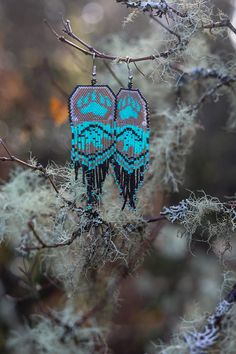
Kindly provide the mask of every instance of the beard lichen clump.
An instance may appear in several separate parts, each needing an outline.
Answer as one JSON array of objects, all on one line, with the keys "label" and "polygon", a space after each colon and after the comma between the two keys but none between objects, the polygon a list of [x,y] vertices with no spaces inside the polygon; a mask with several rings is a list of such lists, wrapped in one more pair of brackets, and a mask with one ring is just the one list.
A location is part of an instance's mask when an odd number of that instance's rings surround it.
[{"label": "beard lichen clump", "polygon": [[66,288],[71,291],[78,289],[78,285],[81,275],[85,275],[89,270],[100,269],[106,265],[117,262],[127,265],[134,257],[138,248],[146,236],[146,225],[140,213],[128,209],[121,211],[122,203],[118,196],[113,193],[114,183],[110,180],[104,187],[104,194],[100,201],[99,205],[91,209],[87,208],[86,195],[86,189],[82,182],[82,176],[75,182],[74,171],[68,166],[62,167],[48,166],[47,173],[51,175],[57,185],[59,193],[55,192],[49,182],[37,172],[19,169],[12,173],[10,180],[1,187],[1,197],[3,209],[1,216],[1,238],[9,239],[17,246],[19,251],[25,256],[35,256],[39,251],[42,260],[49,274],[53,274],[57,278],[62,281]]},{"label": "beard lichen clump", "polygon": [[49,184],[45,182],[45,178],[34,172],[17,168],[11,173],[9,182],[6,183],[1,186],[0,201],[1,199],[0,232],[0,236],[1,240],[8,239],[15,244],[20,244],[26,237],[30,242],[32,239],[27,225],[30,221],[34,220],[40,223],[42,232],[47,230],[50,223],[51,216],[55,216],[55,212],[58,208],[58,202],[54,192]]},{"label": "beard lichen clump", "polygon": [[157,183],[167,190],[176,192],[179,190],[179,186],[184,182],[184,175],[187,156],[189,155],[194,142],[194,138],[200,126],[195,122],[196,112],[189,112],[189,107],[181,107],[176,111],[171,111],[165,112],[161,115],[165,118],[164,121],[163,126],[158,133],[158,136],[153,138],[151,144],[151,162],[150,166],[151,174],[157,179]]},{"label": "beard lichen clump", "polygon": [[99,353],[103,354],[108,352],[104,337],[104,329],[101,329],[97,324],[94,318],[90,319],[89,323],[83,324],[83,313],[78,311],[78,305],[67,303],[62,311],[52,311],[44,316],[32,316],[32,326],[28,325],[24,327],[18,332],[12,333],[11,337],[8,341],[8,347],[12,353],[21,354],[29,354],[33,352],[40,354],[48,353],[49,354],[64,354],[69,351],[70,354],[75,354],[79,353],[84,354]]},{"label": "beard lichen clump", "polygon": [[[183,227],[182,236],[186,236],[190,243],[195,236],[199,233],[202,241],[204,241],[216,247],[215,251],[222,255],[228,250],[230,249],[230,241],[236,226],[235,221],[235,211],[234,206],[227,203],[223,203],[217,198],[205,195],[202,197],[198,198],[192,193],[190,197],[182,201],[176,206],[165,207],[162,213],[170,222],[179,222]],[[219,250],[217,251],[218,246]]]},{"label": "beard lichen clump", "polygon": [[50,252],[52,263],[51,268],[56,277],[60,279],[68,290],[73,292],[77,290],[81,276],[86,275],[89,271],[100,270],[105,266],[118,263],[126,266],[132,262],[134,267],[139,260],[134,261],[135,255],[146,236],[147,224],[144,220],[139,212],[128,209],[121,211],[122,202],[114,192],[117,188],[109,177],[104,185],[104,192],[99,206],[90,211],[82,208],[79,213],[77,223],[75,227],[78,237],[69,245],[65,248],[53,249]]},{"label": "beard lichen clump", "polygon": [[157,345],[155,354],[201,354],[205,353],[214,354],[219,354],[223,353],[227,354],[231,354],[235,353],[235,344],[236,346],[235,336],[236,320],[235,322],[236,308],[235,304],[236,298],[236,290],[235,273],[231,272],[227,272],[223,274],[224,280],[222,287],[220,300],[210,314],[200,315],[197,311],[197,313],[188,314],[191,318],[182,322],[178,332],[173,339],[171,345]]}]

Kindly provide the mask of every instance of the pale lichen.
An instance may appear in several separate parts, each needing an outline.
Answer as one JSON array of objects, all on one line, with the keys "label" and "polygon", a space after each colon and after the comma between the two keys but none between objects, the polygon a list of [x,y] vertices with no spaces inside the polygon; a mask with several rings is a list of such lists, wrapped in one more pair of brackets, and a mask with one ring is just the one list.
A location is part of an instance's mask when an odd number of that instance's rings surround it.
[{"label": "pale lichen", "polygon": [[214,247],[216,252],[221,256],[228,250],[231,248],[230,242],[236,227],[235,220],[235,209],[234,204],[227,203],[223,203],[217,198],[208,196],[204,194],[203,196],[198,198],[192,193],[189,198],[185,199],[175,206],[165,207],[162,213],[171,223],[179,222],[183,227],[182,235],[187,237],[190,243],[193,238],[197,238],[196,234],[200,234],[200,240],[207,242]]},{"label": "pale lichen", "polygon": [[78,324],[82,319],[83,314],[75,304],[66,304],[64,309],[60,311],[55,311],[55,310],[48,315],[32,316],[32,325],[27,325],[18,332],[14,332],[8,342],[8,347],[12,353],[20,353],[29,354],[33,351],[39,354],[47,353],[50,354],[63,354],[69,350],[69,353],[74,354],[80,353],[85,354],[101,353],[102,354],[109,353],[104,338],[104,330],[98,327],[95,319],[90,319],[90,324],[81,326]]}]

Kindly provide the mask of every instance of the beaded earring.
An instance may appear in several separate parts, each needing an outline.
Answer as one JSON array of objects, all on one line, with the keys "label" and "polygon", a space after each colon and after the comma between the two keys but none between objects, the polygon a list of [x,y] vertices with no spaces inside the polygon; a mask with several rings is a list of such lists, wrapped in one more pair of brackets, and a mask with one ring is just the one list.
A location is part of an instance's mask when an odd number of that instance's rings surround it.
[{"label": "beaded earring", "polygon": [[102,185],[108,172],[109,164],[110,160],[114,153],[114,122],[116,103],[115,95],[108,85],[96,85],[96,75],[95,54],[93,57],[93,68],[91,85],[80,85],[76,86],[69,98],[69,108],[70,124],[72,135],[72,141],[71,160],[74,166],[76,180],[78,177],[78,171],[81,166],[83,174],[83,181],[87,187],[87,193],[88,205],[91,206],[97,203],[99,194],[102,192]]},{"label": "beaded earring", "polygon": [[149,158],[149,115],[147,102],[138,89],[133,89],[133,78],[129,63],[128,61],[127,64],[129,73],[128,86],[127,90],[122,87],[116,97],[117,102],[117,106],[115,122],[115,151],[113,163],[115,178],[124,201],[122,211],[128,201],[130,207],[135,209],[135,204],[136,194],[143,182],[144,177],[144,173],[148,166]]}]

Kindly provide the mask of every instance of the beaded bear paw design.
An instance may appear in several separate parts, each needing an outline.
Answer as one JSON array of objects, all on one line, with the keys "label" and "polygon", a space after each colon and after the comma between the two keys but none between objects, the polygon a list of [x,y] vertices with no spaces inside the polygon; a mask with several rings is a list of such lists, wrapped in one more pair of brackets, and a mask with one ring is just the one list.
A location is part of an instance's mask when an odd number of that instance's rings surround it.
[{"label": "beaded bear paw design", "polygon": [[117,107],[118,113],[120,118],[124,120],[132,118],[137,119],[138,119],[140,111],[141,111],[141,107],[138,101],[133,98],[133,97],[129,95],[128,97],[120,98],[122,99],[118,100]]},{"label": "beaded bear paw design", "polygon": [[[122,210],[124,209],[128,201],[130,207],[135,209],[135,201],[137,192],[142,184],[144,177],[144,173],[147,168],[149,159],[149,115],[147,103],[138,89],[132,89],[132,81],[133,77],[129,65],[129,61],[127,61],[129,72],[129,78],[128,89],[121,88],[116,97],[108,86],[102,86],[96,85],[96,67],[94,62],[92,75],[91,86],[77,86],[74,90],[69,98],[69,107],[70,123],[72,134],[72,139],[71,160],[74,166],[76,179],[78,178],[78,171],[81,166],[83,173],[83,180],[87,187],[87,203],[90,208],[98,202],[98,198],[102,191],[102,185],[108,173],[110,163],[113,165],[114,177],[124,201]],[[97,55],[93,54],[93,62]]]},{"label": "beaded bear paw design", "polygon": [[110,159],[114,153],[114,122],[116,102],[114,94],[108,86],[77,86],[74,90],[69,98],[69,107],[70,123],[72,134],[72,139],[71,162],[74,164],[76,180],[78,176],[78,171],[81,166],[83,173],[83,179],[87,186],[87,191],[88,205],[92,205],[96,203],[102,191],[102,185],[108,172]]},{"label": "beaded bear paw design", "polygon": [[80,97],[77,102],[77,106],[80,110],[81,114],[92,114],[96,116],[103,117],[105,117],[109,109],[112,105],[112,102],[110,98],[104,94],[94,91],[91,93],[89,93],[85,96]]},{"label": "beaded bear paw design", "polygon": [[121,89],[117,96],[117,108],[115,122],[115,150],[113,163],[115,179],[120,190],[122,196],[124,200],[123,209],[128,201],[130,207],[135,208],[135,204],[136,194],[143,182],[144,176],[144,172],[147,168],[149,159],[149,116],[147,102],[141,94],[139,90],[128,88],[130,89]]}]

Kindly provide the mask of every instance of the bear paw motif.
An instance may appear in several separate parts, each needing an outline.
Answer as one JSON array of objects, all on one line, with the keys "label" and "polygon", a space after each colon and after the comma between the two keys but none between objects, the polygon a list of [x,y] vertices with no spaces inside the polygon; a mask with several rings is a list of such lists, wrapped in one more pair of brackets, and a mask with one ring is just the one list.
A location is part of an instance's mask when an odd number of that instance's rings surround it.
[{"label": "bear paw motif", "polygon": [[120,98],[118,102],[117,106],[119,113],[119,115],[122,120],[126,120],[132,118],[137,119],[141,110],[141,107],[138,101],[137,101],[132,97],[129,96],[129,97]]},{"label": "bear paw motif", "polygon": [[107,114],[108,110],[112,105],[112,103],[109,97],[104,95],[100,93],[96,93],[96,91],[89,93],[85,96],[81,96],[78,100],[77,102],[77,106],[82,114],[93,114],[100,117],[105,117],[106,113]]}]

